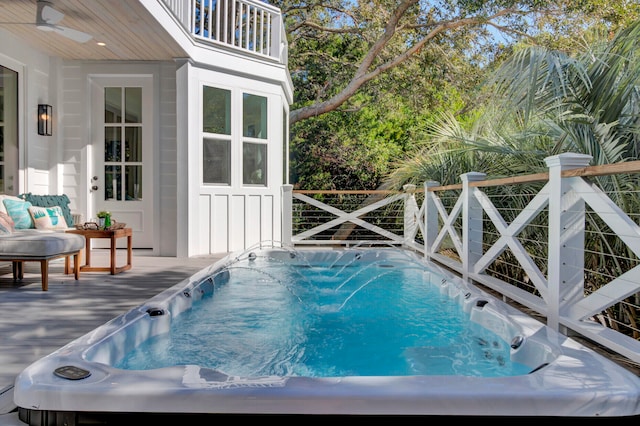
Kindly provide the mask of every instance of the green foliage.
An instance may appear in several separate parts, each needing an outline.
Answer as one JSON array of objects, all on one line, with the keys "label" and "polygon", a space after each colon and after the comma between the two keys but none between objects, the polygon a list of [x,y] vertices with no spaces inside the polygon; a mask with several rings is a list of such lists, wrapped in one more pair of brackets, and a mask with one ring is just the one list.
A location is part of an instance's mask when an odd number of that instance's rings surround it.
[{"label": "green foliage", "polygon": [[[482,0],[449,1],[413,0],[356,2],[335,0],[323,3],[291,2],[284,0],[273,3],[284,12],[289,44],[289,65],[295,89],[291,115],[291,182],[300,187],[315,189],[374,188],[383,183],[384,177],[406,157],[413,158],[418,151],[428,152],[433,140],[428,130],[444,116],[452,116],[473,134],[476,120],[492,115],[496,120],[513,121],[504,127],[494,122],[489,131],[507,142],[513,152],[523,152],[517,144],[533,137],[535,149],[544,156],[558,150],[553,141],[562,130],[556,126],[529,122],[526,116],[500,117],[487,102],[494,93],[481,83],[503,60],[524,49],[523,40],[551,49],[561,47],[569,52],[585,46],[618,28],[624,28],[639,11],[635,2],[606,3],[602,0],[524,0]],[[476,139],[462,150],[503,149],[488,137]],[[603,134],[607,132],[607,126],[597,130]],[[519,135],[509,136],[511,130]]]},{"label": "green foliage", "polygon": [[[388,173],[390,162],[404,152],[404,147],[408,142],[406,126],[408,122],[402,119],[394,121],[386,117],[380,118],[381,111],[370,107],[364,107],[360,111],[353,113],[332,112],[314,120],[306,120],[298,124],[295,133],[296,137],[291,141],[292,151],[292,169],[298,174],[294,177],[299,187],[307,189],[342,189],[346,188],[373,189],[378,185],[382,177]],[[393,111],[392,115],[402,115],[402,112]]]},{"label": "green foliage", "polygon": [[[494,73],[481,93],[488,94],[488,101],[464,122],[448,113],[439,116],[424,133],[425,137],[421,150],[399,163],[398,169],[389,175],[387,183],[399,189],[405,182],[418,183],[425,180],[438,180],[446,184],[459,182],[459,177],[454,174],[443,175],[438,169],[444,168],[458,172],[481,171],[495,177],[511,174],[523,174],[546,170],[544,157],[565,152],[576,152],[592,155],[592,164],[606,164],[640,159],[640,110],[638,106],[640,99],[640,20],[611,37],[607,34],[593,42],[588,49],[569,53],[537,46],[520,46]],[[450,167],[454,158],[458,158],[462,167]],[[616,185],[612,181],[600,178],[602,185]]]},{"label": "green foliage", "polygon": [[461,107],[463,103],[456,88],[438,81],[429,85],[429,81],[402,73],[391,73],[381,79],[380,84],[370,85],[351,99],[345,108],[314,118],[295,123],[292,127],[291,152],[292,183],[303,189],[376,189],[398,160],[416,149],[415,141],[420,140],[425,125],[437,111],[444,111],[453,106]]}]

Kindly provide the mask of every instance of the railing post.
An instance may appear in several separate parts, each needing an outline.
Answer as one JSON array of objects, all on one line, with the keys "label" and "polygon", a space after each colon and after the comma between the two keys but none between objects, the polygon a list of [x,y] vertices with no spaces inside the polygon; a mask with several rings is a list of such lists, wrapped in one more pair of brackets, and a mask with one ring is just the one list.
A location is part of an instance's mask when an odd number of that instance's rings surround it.
[{"label": "railing post", "polygon": [[281,243],[283,247],[292,247],[293,217],[293,211],[292,207],[293,199],[292,195],[293,185],[286,184],[281,187],[281,208],[282,216]]},{"label": "railing post", "polygon": [[548,268],[547,285],[549,290],[547,303],[547,325],[554,330],[561,331],[559,318],[563,307],[572,305],[584,297],[584,257],[585,225],[585,201],[571,189],[571,179],[582,179],[580,178],[562,178],[562,171],[579,168],[586,167],[591,159],[590,155],[570,153],[565,153],[555,156],[544,159],[549,169],[549,189]]},{"label": "railing post", "polygon": [[463,279],[469,281],[469,273],[477,261],[482,257],[483,229],[483,220],[482,222],[483,211],[479,201],[473,195],[473,191],[468,184],[471,182],[484,180],[487,174],[476,172],[470,172],[465,174],[461,175],[462,183],[462,194],[463,200],[462,215],[463,227],[462,231],[463,245],[462,255]]},{"label": "railing post", "polygon": [[269,50],[268,55],[282,61],[281,52],[281,42],[282,44],[281,35],[281,28],[283,28],[282,19],[281,14],[270,14],[271,16],[270,25],[268,30],[270,38],[270,42],[268,46]]},{"label": "railing post", "polygon": [[431,258],[433,244],[434,244],[439,231],[438,224],[438,213],[434,198],[435,198],[435,194],[429,192],[429,188],[432,187],[440,186],[440,183],[436,181],[426,181],[424,184],[424,191],[425,195],[424,202],[424,256],[425,260],[430,260]]},{"label": "railing post", "polygon": [[419,210],[414,194],[416,189],[416,185],[411,184],[407,184],[402,187],[405,192],[404,205],[404,215],[403,238],[403,245],[407,245],[414,241],[418,226]]}]

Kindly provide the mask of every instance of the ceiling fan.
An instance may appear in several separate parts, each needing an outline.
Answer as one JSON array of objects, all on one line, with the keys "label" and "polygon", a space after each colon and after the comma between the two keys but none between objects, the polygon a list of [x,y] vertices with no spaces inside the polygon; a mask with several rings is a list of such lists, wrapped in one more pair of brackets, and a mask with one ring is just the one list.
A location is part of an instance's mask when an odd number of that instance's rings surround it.
[{"label": "ceiling fan", "polygon": [[84,43],[93,38],[93,36],[83,32],[59,25],[56,25],[65,17],[64,13],[60,12],[53,8],[52,3],[46,0],[37,0],[36,26],[39,30],[55,32],[63,36],[80,43]]}]

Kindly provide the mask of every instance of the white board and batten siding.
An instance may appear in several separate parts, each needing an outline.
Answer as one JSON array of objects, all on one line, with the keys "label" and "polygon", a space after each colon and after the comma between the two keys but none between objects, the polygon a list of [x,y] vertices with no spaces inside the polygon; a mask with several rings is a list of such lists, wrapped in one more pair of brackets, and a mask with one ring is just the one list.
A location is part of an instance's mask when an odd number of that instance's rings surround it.
[{"label": "white board and batten siding", "polygon": [[239,195],[241,194],[216,193],[212,194],[201,194],[200,199],[200,235],[198,251],[202,253],[212,253],[231,252],[250,248],[262,242],[279,240],[280,232],[279,211],[276,207],[279,200],[272,194],[259,195],[255,194]]},{"label": "white board and batten siding", "polygon": [[[191,79],[199,79],[198,92],[202,91],[203,86],[217,87],[231,90],[233,99],[231,115],[233,128],[232,139],[232,158],[231,183],[227,185],[204,184],[200,180],[197,211],[197,225],[193,227],[193,237],[190,243],[190,256],[239,251],[253,247],[263,242],[279,241],[281,237],[280,189],[283,183],[283,144],[286,137],[283,133],[283,121],[288,109],[287,98],[279,81],[260,81],[245,76],[225,74],[213,70],[201,69],[193,69]],[[267,101],[267,186],[247,185],[242,184],[242,149],[243,139],[241,135],[242,93],[246,93],[265,97]],[[189,158],[195,162],[188,166],[202,168],[202,147],[199,143],[190,145],[191,154]],[[190,130],[203,128],[199,115],[198,120]],[[203,133],[199,132],[198,139],[202,141]],[[199,103],[197,110],[201,111],[202,107]]]}]

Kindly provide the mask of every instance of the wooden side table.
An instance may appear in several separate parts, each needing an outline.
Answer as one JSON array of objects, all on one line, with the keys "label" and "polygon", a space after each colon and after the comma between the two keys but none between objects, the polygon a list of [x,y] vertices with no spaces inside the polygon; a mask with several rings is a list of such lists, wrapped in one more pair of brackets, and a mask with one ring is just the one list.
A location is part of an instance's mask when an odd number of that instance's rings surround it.
[{"label": "wooden side table", "polygon": [[[82,235],[85,237],[85,264],[80,266],[80,271],[97,272],[108,272],[112,275],[131,269],[132,265],[132,228],[123,228],[114,230],[81,230],[77,229],[67,230],[66,232]],[[110,267],[91,266],[91,249],[90,240],[94,238],[110,239]],[[116,266],[116,239],[127,237],[127,263],[122,266]],[[69,272],[69,261],[66,257],[65,264],[65,273]]]}]

